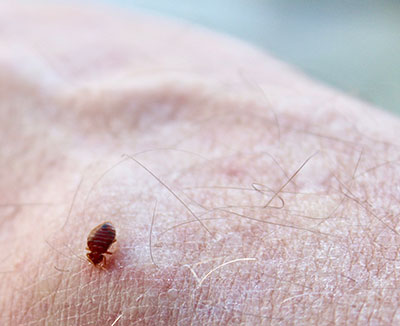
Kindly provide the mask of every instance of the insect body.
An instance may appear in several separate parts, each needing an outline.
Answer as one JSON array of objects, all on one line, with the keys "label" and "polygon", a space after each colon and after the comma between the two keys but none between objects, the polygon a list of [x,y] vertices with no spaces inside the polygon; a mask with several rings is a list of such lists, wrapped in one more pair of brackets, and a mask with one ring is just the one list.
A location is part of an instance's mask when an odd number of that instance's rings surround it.
[{"label": "insect body", "polygon": [[88,260],[95,266],[99,265],[101,263],[103,267],[106,263],[106,259],[104,254],[112,254],[108,250],[112,244],[116,241],[116,232],[114,227],[111,222],[105,222],[95,227],[89,234],[87,241],[87,248],[90,252],[87,255]]}]

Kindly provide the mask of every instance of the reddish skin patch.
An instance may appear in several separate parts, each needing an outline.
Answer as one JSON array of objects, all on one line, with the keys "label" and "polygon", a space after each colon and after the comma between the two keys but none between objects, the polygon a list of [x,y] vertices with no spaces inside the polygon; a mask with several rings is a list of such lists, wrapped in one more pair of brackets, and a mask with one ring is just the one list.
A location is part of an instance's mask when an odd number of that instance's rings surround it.
[{"label": "reddish skin patch", "polygon": [[115,228],[111,222],[104,222],[94,228],[89,234],[87,241],[87,248],[90,252],[86,254],[88,259],[95,267],[104,267],[106,264],[106,258],[103,254],[113,254],[107,251],[113,243],[116,242],[116,233]]},{"label": "reddish skin patch", "polygon": [[243,170],[233,167],[229,167],[231,168],[228,168],[225,172],[227,176],[232,177],[239,177],[243,175]]}]

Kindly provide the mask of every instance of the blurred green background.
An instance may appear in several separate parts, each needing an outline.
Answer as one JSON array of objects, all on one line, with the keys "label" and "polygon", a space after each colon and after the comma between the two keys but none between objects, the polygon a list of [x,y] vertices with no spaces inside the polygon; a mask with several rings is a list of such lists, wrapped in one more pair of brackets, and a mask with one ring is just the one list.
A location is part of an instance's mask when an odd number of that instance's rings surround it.
[{"label": "blurred green background", "polygon": [[109,3],[116,4],[130,8],[136,8],[182,19],[219,31],[227,33],[254,44],[281,59],[296,66],[311,76],[348,93],[391,111],[400,114],[400,0],[269,0],[116,0],[102,0]]}]

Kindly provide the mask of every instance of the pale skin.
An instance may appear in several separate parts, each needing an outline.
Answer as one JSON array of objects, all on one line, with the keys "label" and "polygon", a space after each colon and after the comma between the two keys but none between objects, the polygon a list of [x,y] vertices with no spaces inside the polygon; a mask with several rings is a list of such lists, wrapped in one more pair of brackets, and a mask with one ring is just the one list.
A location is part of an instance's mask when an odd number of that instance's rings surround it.
[{"label": "pale skin", "polygon": [[[377,325],[390,325],[400,323],[398,279],[400,232],[397,221],[400,213],[398,119],[310,80],[271,57],[234,40],[189,26],[108,8],[47,5],[31,7],[0,4],[0,165],[0,226],[0,325]],[[92,228],[105,221],[112,221],[118,237],[104,268],[97,268],[86,260],[86,238]]]}]

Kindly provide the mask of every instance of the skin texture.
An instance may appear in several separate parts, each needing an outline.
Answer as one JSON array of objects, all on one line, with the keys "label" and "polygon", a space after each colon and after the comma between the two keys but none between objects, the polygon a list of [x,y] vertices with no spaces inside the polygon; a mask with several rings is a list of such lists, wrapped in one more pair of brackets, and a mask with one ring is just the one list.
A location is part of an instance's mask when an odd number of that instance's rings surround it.
[{"label": "skin texture", "polygon": [[[399,120],[310,80],[285,65],[241,43],[188,25],[107,8],[58,5],[19,6],[1,3],[0,11],[0,195],[0,251],[0,325],[391,325],[400,323],[398,273],[400,197],[398,193],[399,161]],[[96,268],[85,259],[88,232],[103,221],[113,221],[118,239],[104,269]]]}]

